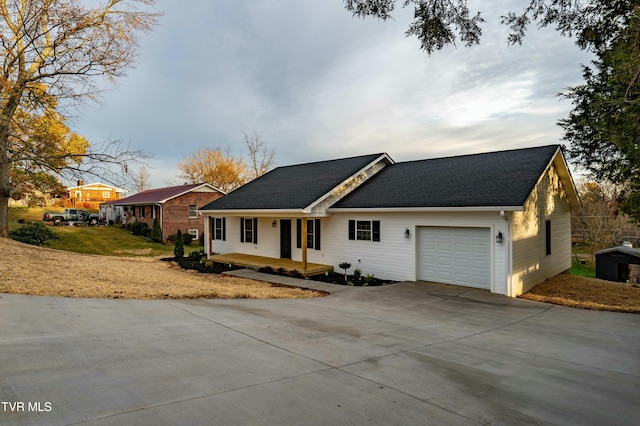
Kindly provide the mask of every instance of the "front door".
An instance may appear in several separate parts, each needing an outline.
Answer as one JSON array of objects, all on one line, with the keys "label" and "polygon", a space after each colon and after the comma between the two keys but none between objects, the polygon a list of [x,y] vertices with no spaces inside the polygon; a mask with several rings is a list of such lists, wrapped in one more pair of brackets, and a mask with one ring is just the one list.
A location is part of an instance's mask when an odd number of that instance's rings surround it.
[{"label": "front door", "polygon": [[282,219],[280,222],[280,240],[281,244],[280,255],[281,258],[291,259],[291,220]]}]

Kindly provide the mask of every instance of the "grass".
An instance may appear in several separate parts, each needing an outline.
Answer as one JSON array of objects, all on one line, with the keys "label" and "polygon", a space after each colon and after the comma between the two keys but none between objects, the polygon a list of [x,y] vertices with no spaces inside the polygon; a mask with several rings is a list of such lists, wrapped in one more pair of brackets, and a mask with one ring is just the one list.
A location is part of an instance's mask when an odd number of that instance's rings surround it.
[{"label": "grass", "polygon": [[[173,257],[173,246],[152,242],[140,236],[135,236],[125,229],[117,225],[92,227],[86,226],[70,226],[50,227],[61,239],[51,241],[49,248],[80,253],[113,256],[136,256]],[[64,209],[58,208],[9,208],[10,232],[24,225],[18,222],[21,218],[26,222],[40,222],[45,211],[60,211]],[[203,245],[193,244],[185,247],[185,254],[201,249]]]},{"label": "grass", "polygon": [[574,257],[572,261],[571,275],[595,278],[596,275],[595,270],[595,265],[593,261],[587,260],[584,264]]}]

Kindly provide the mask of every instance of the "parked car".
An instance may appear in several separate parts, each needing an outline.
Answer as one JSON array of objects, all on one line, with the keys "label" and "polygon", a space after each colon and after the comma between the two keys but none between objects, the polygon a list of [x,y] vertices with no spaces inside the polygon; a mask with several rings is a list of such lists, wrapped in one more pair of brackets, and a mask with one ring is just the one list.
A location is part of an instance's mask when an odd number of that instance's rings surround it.
[{"label": "parked car", "polygon": [[633,247],[633,244],[631,242],[627,241],[623,241],[622,243],[622,247],[623,246],[631,248]]},{"label": "parked car", "polygon": [[45,212],[43,216],[43,221],[48,221],[53,222],[54,225],[61,225],[66,222],[84,222],[93,225],[97,225],[99,222],[99,218],[98,214],[92,214],[85,210],[75,209],[65,209],[64,212]]}]

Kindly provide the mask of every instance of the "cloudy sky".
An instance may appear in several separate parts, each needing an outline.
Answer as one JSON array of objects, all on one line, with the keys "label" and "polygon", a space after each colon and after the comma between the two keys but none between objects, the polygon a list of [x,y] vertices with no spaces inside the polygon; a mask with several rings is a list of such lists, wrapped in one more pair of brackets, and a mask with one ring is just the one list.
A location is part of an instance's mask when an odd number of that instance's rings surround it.
[{"label": "cloudy sky", "polygon": [[177,164],[196,150],[207,147],[229,147],[237,155],[244,154],[243,132],[256,132],[277,151],[277,166],[387,151],[395,161],[419,159],[559,143],[563,133],[556,123],[571,110],[570,102],[559,99],[556,93],[581,82],[580,64],[589,62],[590,57],[551,29],[529,31],[523,46],[507,46],[507,29],[500,24],[500,14],[523,7],[524,1],[468,1],[472,8],[479,5],[486,20],[481,47],[451,47],[430,56],[420,50],[418,40],[404,36],[414,10],[399,8],[393,21],[383,22],[353,18],[344,8],[342,0],[272,0],[250,1],[228,0],[159,0],[158,9],[165,13],[154,32],[143,35],[137,67],[102,97],[102,104],[83,109],[74,122],[74,130],[96,143],[116,138],[154,155],[148,166],[152,188],[177,182]]}]

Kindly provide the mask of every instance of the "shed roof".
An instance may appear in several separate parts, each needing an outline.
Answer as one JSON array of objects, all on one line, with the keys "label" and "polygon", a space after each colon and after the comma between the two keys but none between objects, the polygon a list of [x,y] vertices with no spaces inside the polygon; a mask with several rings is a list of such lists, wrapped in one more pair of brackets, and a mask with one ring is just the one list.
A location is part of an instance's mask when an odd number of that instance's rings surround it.
[{"label": "shed roof", "polygon": [[623,253],[640,258],[640,250],[633,248],[625,246],[618,246],[614,247],[601,250],[595,253],[596,256],[603,254],[618,252]]}]

